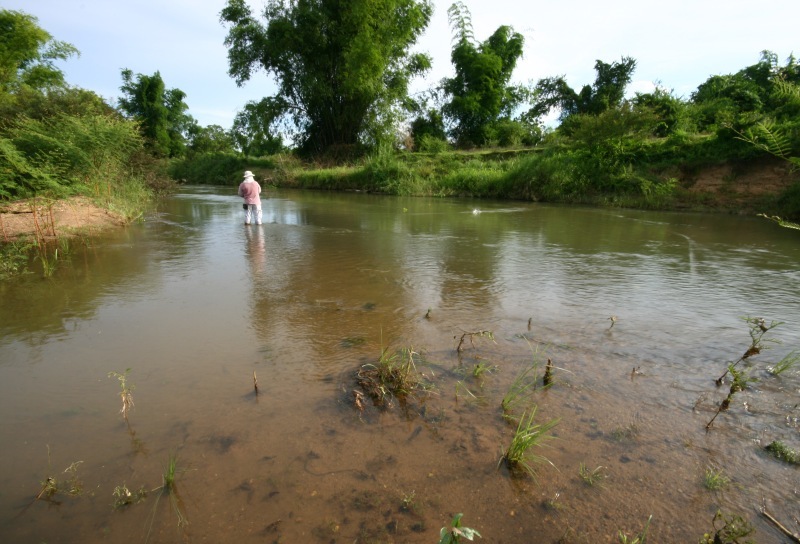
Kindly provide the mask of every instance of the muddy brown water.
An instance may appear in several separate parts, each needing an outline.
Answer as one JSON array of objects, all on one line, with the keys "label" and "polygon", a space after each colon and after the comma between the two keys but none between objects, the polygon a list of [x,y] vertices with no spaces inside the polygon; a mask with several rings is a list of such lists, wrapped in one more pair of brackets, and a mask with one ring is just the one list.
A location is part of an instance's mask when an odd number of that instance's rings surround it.
[{"label": "muddy brown water", "polygon": [[[239,199],[227,188],[185,188],[136,225],[76,244],[51,279],[34,275],[0,286],[0,541],[12,543],[177,542],[438,542],[439,532],[458,513],[489,542],[619,542],[619,531],[633,537],[650,520],[648,542],[697,542],[719,510],[749,519],[760,543],[784,542],[780,534],[757,513],[762,503],[789,528],[798,531],[798,469],[765,455],[763,446],[776,439],[798,449],[800,368],[773,377],[765,368],[800,345],[800,235],[757,218],[574,208],[523,203],[399,198],[307,192],[273,192],[264,203],[264,225],[244,227]],[[501,401],[520,372],[537,361],[539,379],[548,357],[556,367],[553,386],[535,389],[526,408],[537,407],[536,422],[559,419],[551,440],[532,452],[549,460],[536,465],[536,479],[513,476],[498,462],[516,427],[504,417]],[[354,405],[357,370],[405,347],[417,353],[416,366],[430,385],[428,391],[381,409],[366,400],[363,412]],[[744,315],[785,322],[768,335],[781,342],[748,361],[750,376],[758,378],[706,432],[705,427],[725,393],[713,380],[750,345]],[[72,474],[63,470],[76,462],[81,495],[55,494],[50,501],[35,500],[48,476],[64,489]],[[135,404],[126,423],[120,413],[119,382],[107,374],[127,370]],[[144,502],[113,509],[115,487],[151,490]],[[171,456],[178,458],[174,496],[157,491]],[[703,484],[707,469],[722,470],[732,483],[714,492]],[[589,485],[578,475],[581,463],[606,475],[602,485]],[[495,340],[476,336],[455,351],[462,334],[490,330]],[[477,363],[491,368],[477,379],[472,373]],[[188,523],[178,526],[177,506]]]}]

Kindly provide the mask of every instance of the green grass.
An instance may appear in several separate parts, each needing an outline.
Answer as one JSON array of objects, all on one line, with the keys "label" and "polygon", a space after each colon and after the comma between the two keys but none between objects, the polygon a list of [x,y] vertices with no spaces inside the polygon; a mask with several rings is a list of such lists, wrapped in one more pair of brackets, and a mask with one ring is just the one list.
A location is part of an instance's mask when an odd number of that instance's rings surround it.
[{"label": "green grass", "polygon": [[634,536],[629,536],[621,531],[618,532],[618,537],[620,544],[646,544],[647,540],[647,534],[649,529],[649,525],[652,519],[652,514],[648,519],[644,526],[642,531]]},{"label": "green grass", "polygon": [[607,476],[605,472],[605,467],[599,466],[592,470],[589,469],[582,461],[579,466],[579,475],[584,483],[590,486],[602,486]]},{"label": "green grass", "polygon": [[713,467],[709,467],[705,471],[703,482],[705,488],[709,490],[715,491],[723,489],[729,485],[731,481],[729,477],[724,472],[722,469],[717,469]]},{"label": "green grass", "polygon": [[558,423],[559,419],[553,419],[542,424],[534,423],[537,410],[535,405],[530,411],[523,413],[508,447],[503,453],[500,463],[505,463],[511,472],[525,473],[535,478],[536,474],[536,465],[543,463],[553,464],[547,458],[534,452],[534,449],[542,447],[548,440],[552,439],[550,432]]},{"label": "green grass", "polygon": [[794,368],[795,368],[800,360],[800,352],[795,350],[785,356],[777,363],[771,367],[767,367],[767,371],[771,374],[777,376]]},{"label": "green grass", "polygon": [[781,441],[773,441],[764,448],[777,459],[793,465],[800,464],[800,454],[796,451],[790,448]]},{"label": "green grass", "polygon": [[402,401],[411,394],[429,389],[430,385],[417,369],[415,360],[420,355],[410,347],[391,353],[388,349],[383,350],[377,363],[363,364],[357,373],[357,382],[370,397],[378,404],[384,404],[390,401],[391,395]]}]

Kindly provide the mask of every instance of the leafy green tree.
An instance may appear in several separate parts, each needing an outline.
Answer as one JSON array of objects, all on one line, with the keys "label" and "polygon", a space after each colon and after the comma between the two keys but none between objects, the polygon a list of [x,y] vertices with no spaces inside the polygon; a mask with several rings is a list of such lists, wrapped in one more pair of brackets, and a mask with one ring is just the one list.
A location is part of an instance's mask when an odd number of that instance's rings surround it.
[{"label": "leafy green tree", "polygon": [[208,153],[232,153],[234,150],[234,141],[231,132],[227,131],[219,125],[209,125],[204,127],[194,122],[189,128],[187,132],[188,136],[188,143],[187,148],[189,152],[193,154]]},{"label": "leafy green tree", "polygon": [[637,93],[632,102],[639,111],[650,112],[657,117],[655,125],[652,129],[652,135],[659,137],[666,137],[675,132],[681,125],[688,116],[686,112],[687,106],[680,98],[676,97],[670,92],[658,86],[655,90],[649,93]]},{"label": "leafy green tree", "polygon": [[284,148],[281,136],[273,133],[270,122],[272,118],[271,103],[266,99],[258,102],[252,101],[247,103],[241,111],[237,112],[231,132],[235,143],[245,156],[261,156],[273,154],[280,152]]},{"label": "leafy green tree", "polygon": [[769,51],[762,51],[760,61],[733,74],[712,76],[698,87],[691,97],[691,102],[697,111],[701,130],[715,131],[720,129],[732,136],[731,128],[735,131],[744,130],[765,115],[781,120],[789,120],[796,119],[798,112],[796,105],[786,99],[786,94],[781,92],[780,85],[800,83],[800,67],[794,57],[790,56],[785,66],[780,66],[777,55]]},{"label": "leafy green tree", "polygon": [[221,21],[230,25],[225,42],[229,49],[229,73],[239,86],[249,80],[253,73],[262,69],[276,80],[278,87],[276,95],[264,99],[261,109],[268,115],[265,122],[273,126],[284,122],[293,129],[290,134],[296,145],[307,151],[322,151],[334,146],[352,146],[379,141],[391,134],[398,108],[407,98],[409,80],[431,67],[428,55],[410,53],[409,49],[427,26],[432,13],[431,0],[269,0],[264,11],[265,24],[258,22],[244,0],[229,0],[221,13]]},{"label": "leafy green tree", "polygon": [[560,119],[562,123],[571,116],[577,114],[597,115],[611,109],[619,107],[623,102],[625,90],[631,79],[636,66],[636,61],[629,57],[623,57],[620,61],[609,64],[599,60],[595,63],[596,78],[593,85],[584,85],[579,92],[571,88],[566,82],[563,76],[542,79],[536,84],[534,103],[530,113],[531,117],[538,118],[547,114],[554,108],[560,109]]},{"label": "leafy green tree", "polygon": [[75,47],[65,42],[54,40],[52,36],[38,25],[38,18],[18,11],[0,10],[0,112],[12,113],[19,92],[30,91],[42,92],[64,86],[63,74],[53,63],[58,60],[65,60],[80,53]]},{"label": "leafy green tree", "polygon": [[523,52],[524,37],[509,26],[501,26],[485,41],[479,44],[474,41],[470,14],[463,2],[455,2],[448,10],[449,21],[456,35],[456,41],[451,54],[451,60],[455,69],[455,76],[444,80],[442,84],[443,90],[450,99],[444,106],[444,114],[454,122],[451,134],[460,146],[485,145],[491,138],[491,126],[502,116],[510,118],[516,108],[528,96],[523,86],[513,86],[509,84],[514,69]]},{"label": "leafy green tree", "polygon": [[186,94],[178,89],[166,89],[159,71],[151,76],[139,74],[135,76],[130,69],[122,69],[123,86],[120,88],[124,95],[118,99],[118,105],[122,111],[140,123],[142,132],[152,152],[159,156],[177,157],[183,155],[185,144],[185,135],[194,120],[185,112],[189,109],[184,101]]},{"label": "leafy green tree", "polygon": [[433,109],[428,109],[427,113],[423,115],[418,115],[411,123],[410,127],[415,149],[422,149],[422,142],[431,139],[446,142],[447,137],[444,122],[440,111]]}]

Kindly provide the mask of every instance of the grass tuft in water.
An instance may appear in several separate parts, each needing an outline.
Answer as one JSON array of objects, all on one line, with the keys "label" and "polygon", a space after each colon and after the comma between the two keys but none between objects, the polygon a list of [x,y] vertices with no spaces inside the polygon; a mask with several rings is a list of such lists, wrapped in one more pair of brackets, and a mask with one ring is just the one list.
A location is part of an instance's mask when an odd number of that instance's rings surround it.
[{"label": "grass tuft in water", "polygon": [[457,513],[451,522],[450,527],[442,527],[440,531],[440,539],[438,544],[456,544],[463,541],[462,539],[473,541],[475,537],[481,538],[480,533],[475,529],[463,526],[461,524],[462,513]]},{"label": "grass tuft in water", "polygon": [[778,376],[785,372],[794,368],[800,361],[800,352],[792,351],[781,359],[780,361],[773,366],[767,368],[767,371],[774,376]]},{"label": "grass tuft in water", "polygon": [[652,515],[650,515],[641,532],[634,536],[629,536],[624,533],[620,530],[618,533],[618,537],[620,544],[646,544],[647,540],[647,534],[649,527],[649,525],[652,519]]},{"label": "grass tuft in water", "polygon": [[399,352],[391,354],[384,349],[379,360],[376,364],[364,364],[357,373],[357,382],[376,404],[381,405],[387,404],[393,396],[403,401],[406,397],[416,392],[427,390],[430,386],[416,367],[415,359],[420,355],[410,347],[403,349]]},{"label": "grass tuft in water", "polygon": [[533,453],[534,448],[542,447],[544,443],[552,438],[550,432],[560,421],[556,418],[540,425],[534,422],[537,409],[535,405],[529,413],[523,413],[518,424],[508,448],[504,451],[499,464],[505,463],[512,473],[526,473],[535,479],[536,473],[535,464],[548,463],[554,466],[546,457]]},{"label": "grass tuft in water", "polygon": [[137,504],[144,501],[147,495],[147,490],[143,487],[136,491],[132,491],[124,484],[120,486],[116,486],[113,492],[114,501],[113,506],[115,510],[120,509],[133,504]]},{"label": "grass tuft in water", "polygon": [[765,450],[777,459],[787,463],[796,465],[800,463],[800,454],[796,451],[790,448],[781,441],[773,441],[765,447]]},{"label": "grass tuft in water", "polygon": [[532,393],[536,390],[538,379],[537,373],[538,363],[534,357],[534,361],[523,369],[515,378],[512,382],[507,393],[506,393],[501,401],[501,406],[506,417],[512,418],[511,413],[520,406],[526,406],[530,403]]},{"label": "grass tuft in water", "polygon": [[722,469],[717,469],[713,467],[708,467],[705,472],[703,482],[705,488],[712,491],[720,490],[728,486],[731,482],[730,478],[726,475]]},{"label": "grass tuft in water", "polygon": [[602,486],[607,476],[605,472],[605,467],[599,466],[592,470],[589,469],[588,466],[581,462],[579,468],[579,476],[584,482],[586,484],[590,486]]}]

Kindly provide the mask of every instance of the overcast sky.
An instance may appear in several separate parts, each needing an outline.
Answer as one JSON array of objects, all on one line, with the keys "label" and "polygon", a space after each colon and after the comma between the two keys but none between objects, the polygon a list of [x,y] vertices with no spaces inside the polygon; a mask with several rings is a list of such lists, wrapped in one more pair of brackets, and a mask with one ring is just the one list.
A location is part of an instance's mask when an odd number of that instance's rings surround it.
[{"label": "overcast sky", "polygon": [[[628,55],[638,61],[629,91],[651,91],[655,82],[685,98],[711,75],[733,73],[758,61],[762,50],[775,52],[783,65],[790,54],[800,55],[800,0],[673,0],[665,3],[646,0],[464,0],[472,15],[474,36],[482,42],[501,25],[510,25],[525,36],[525,56],[518,64],[513,79],[517,83],[537,82],[540,78],[563,75],[573,89],[594,82],[596,59],[609,63]],[[81,56],[60,64],[69,84],[92,90],[115,104],[124,67],[147,76],[159,71],[167,87],[184,90],[190,114],[202,125],[217,124],[230,129],[234,115],[246,102],[271,95],[275,87],[261,71],[240,89],[228,75],[227,50],[223,43],[228,29],[219,22],[219,14],[227,0],[0,0],[0,7],[30,13],[57,40],[69,42],[80,50]],[[450,59],[452,33],[447,20],[447,9],[452,1],[435,0],[434,17],[415,50],[429,52],[435,63],[427,77],[414,83],[415,91],[430,87],[442,78],[453,75]],[[264,0],[249,0],[255,14],[261,15]]]}]

